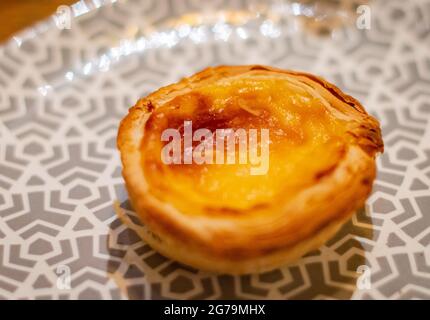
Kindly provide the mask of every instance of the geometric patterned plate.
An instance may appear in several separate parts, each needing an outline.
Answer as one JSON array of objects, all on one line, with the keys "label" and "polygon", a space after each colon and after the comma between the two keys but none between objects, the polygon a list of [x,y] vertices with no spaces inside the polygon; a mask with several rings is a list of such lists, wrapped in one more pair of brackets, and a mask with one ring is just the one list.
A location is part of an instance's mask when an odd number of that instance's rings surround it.
[{"label": "geometric patterned plate", "polygon": [[[59,29],[59,19],[51,18],[18,35],[0,48],[0,299],[165,299],[169,298],[192,299],[381,299],[430,298],[430,0],[392,0],[370,1],[371,29],[359,29],[353,24],[315,33],[314,27],[305,23],[305,16],[314,14],[312,5],[281,1],[195,1],[191,0],[111,1],[79,1],[72,8],[71,29]],[[386,150],[378,160],[378,176],[373,193],[362,210],[328,243],[291,265],[265,273],[240,276],[217,275],[185,267],[156,253],[139,236],[144,229],[129,204],[120,173],[121,169],[115,142],[119,121],[140,96],[211,65],[256,63],[307,71],[323,76],[359,100],[381,121]]]}]

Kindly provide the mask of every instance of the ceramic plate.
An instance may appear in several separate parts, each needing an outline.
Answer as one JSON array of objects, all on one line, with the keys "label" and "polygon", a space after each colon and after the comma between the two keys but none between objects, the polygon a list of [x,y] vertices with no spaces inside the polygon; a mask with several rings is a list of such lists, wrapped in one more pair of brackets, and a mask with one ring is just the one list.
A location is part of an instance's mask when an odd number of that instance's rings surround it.
[{"label": "ceramic plate", "polygon": [[[300,299],[337,298],[347,299],[404,298],[430,298],[430,57],[430,1],[370,1],[371,25],[363,29],[355,23],[359,16],[352,1],[337,1],[339,7],[325,11],[308,1],[196,1],[192,0],[108,1],[91,0],[60,8],[57,15],[14,37],[0,48],[0,298],[75,299],[152,299],[175,298],[186,299],[253,298]],[[386,149],[378,161],[379,171],[374,190],[365,207],[328,243],[289,266],[266,273],[241,276],[216,275],[185,267],[158,254],[139,238],[143,228],[129,204],[123,183],[116,143],[117,124],[139,97],[210,65],[255,63],[307,71],[323,76],[363,103],[381,122]],[[71,13],[70,26],[64,17]],[[330,22],[321,26],[321,20]]]}]

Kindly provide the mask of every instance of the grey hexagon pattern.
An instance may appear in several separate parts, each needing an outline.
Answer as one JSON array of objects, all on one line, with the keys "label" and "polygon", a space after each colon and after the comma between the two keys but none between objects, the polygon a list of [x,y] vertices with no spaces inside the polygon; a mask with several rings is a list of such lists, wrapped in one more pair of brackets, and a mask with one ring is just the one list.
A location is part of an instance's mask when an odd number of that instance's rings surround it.
[{"label": "grey hexagon pattern", "polygon": [[[263,4],[250,0],[238,1],[150,0],[100,1],[78,1],[72,8],[73,16],[71,30],[59,30],[51,18],[16,36],[0,48],[0,299],[266,299],[385,299],[430,298],[430,0],[376,0],[369,3],[372,15],[371,30],[362,30],[349,26],[336,30],[329,36],[319,36],[297,25],[297,18],[288,11],[285,1],[268,1]],[[157,88],[211,65],[261,63],[283,68],[304,70],[323,76],[357,98],[381,121],[386,150],[378,160],[378,176],[373,193],[362,210],[333,238],[318,250],[310,253],[292,265],[261,274],[239,276],[217,275],[183,266],[153,251],[139,236],[145,229],[130,207],[120,173],[121,169],[115,142],[118,123],[138,98]],[[356,271],[362,264],[370,269],[371,288],[356,287],[361,274]],[[236,20],[220,19],[225,12],[236,13]],[[70,283],[62,282],[64,267],[70,272]],[[192,25],[184,25],[184,16]]]}]

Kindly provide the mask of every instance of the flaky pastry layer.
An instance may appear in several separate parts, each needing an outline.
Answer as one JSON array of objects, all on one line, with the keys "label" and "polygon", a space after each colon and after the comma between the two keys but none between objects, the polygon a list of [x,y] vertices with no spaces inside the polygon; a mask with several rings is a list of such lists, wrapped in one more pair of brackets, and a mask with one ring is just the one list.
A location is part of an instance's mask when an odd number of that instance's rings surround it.
[{"label": "flaky pastry layer", "polygon": [[[123,174],[132,204],[151,232],[146,240],[162,253],[181,262],[205,269],[230,273],[240,273],[266,270],[291,261],[319,246],[331,237],[337,230],[364,202],[370,192],[375,175],[375,155],[384,149],[379,124],[372,116],[368,115],[360,103],[323,79],[309,74],[256,65],[248,66],[223,66],[206,69],[175,84],[163,88],[138,101],[121,123],[118,136],[118,145],[123,165]],[[174,127],[179,129],[185,120],[192,121],[195,128],[270,128],[270,165],[267,174],[260,176],[250,176],[247,165],[166,165],[160,159],[160,151],[163,146],[160,136],[164,129]]]}]

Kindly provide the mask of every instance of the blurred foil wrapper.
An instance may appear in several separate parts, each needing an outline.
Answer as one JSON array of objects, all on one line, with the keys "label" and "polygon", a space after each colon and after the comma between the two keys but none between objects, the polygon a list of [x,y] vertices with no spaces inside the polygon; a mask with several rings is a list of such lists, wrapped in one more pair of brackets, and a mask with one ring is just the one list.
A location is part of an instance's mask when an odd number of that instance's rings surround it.
[{"label": "blurred foil wrapper", "polygon": [[300,26],[304,31],[308,31],[321,36],[329,35],[334,31],[341,28],[350,27],[354,25],[357,18],[357,11],[360,6],[369,4],[369,0],[298,0],[294,1],[288,1],[288,6],[292,15],[296,16],[299,20]]},{"label": "blurred foil wrapper", "polygon": [[233,26],[238,26],[246,24],[254,20],[262,20],[290,32],[295,32],[299,30],[322,36],[329,36],[335,31],[344,28],[350,28],[355,26],[359,12],[358,7],[370,4],[371,0],[275,0],[267,1],[247,0],[247,10],[235,8],[235,1],[229,3],[221,10],[212,6],[210,2],[207,3],[202,11],[187,14],[169,21],[168,26],[176,28],[186,25],[191,27],[223,23]]}]

